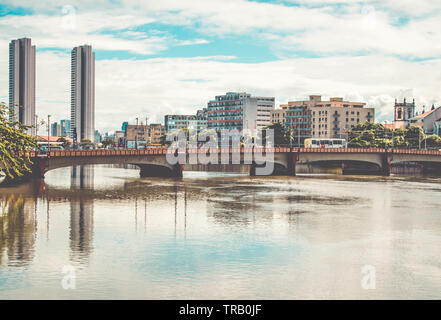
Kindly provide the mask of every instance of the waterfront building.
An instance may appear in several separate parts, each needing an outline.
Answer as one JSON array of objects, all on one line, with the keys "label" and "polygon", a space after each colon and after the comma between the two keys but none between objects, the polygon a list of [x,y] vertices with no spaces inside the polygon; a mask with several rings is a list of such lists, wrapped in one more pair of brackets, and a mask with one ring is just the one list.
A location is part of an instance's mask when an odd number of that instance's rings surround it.
[{"label": "waterfront building", "polygon": [[436,108],[433,105],[431,111],[424,112],[409,119],[409,126],[415,126],[420,127],[423,129],[424,133],[429,135],[432,134],[436,134],[437,129],[435,123],[441,121],[441,107]]},{"label": "waterfront building", "polygon": [[231,130],[249,130],[253,132],[271,124],[271,112],[274,108],[275,102],[275,97],[253,97],[249,94],[245,92],[229,92],[224,95],[216,96],[214,100],[208,102],[207,107],[207,125],[208,129],[213,129],[217,131],[226,129]]},{"label": "waterfront building", "polygon": [[271,110],[271,123],[278,123],[284,126],[285,126],[285,123],[286,109],[273,109],[275,110]]},{"label": "waterfront building", "polygon": [[36,64],[36,49],[29,38],[24,38],[16,40],[12,40],[9,45],[9,98],[10,120],[19,122],[26,125],[35,127],[28,129],[28,133],[32,135],[36,135],[35,124],[36,126],[35,111]]},{"label": "waterfront building", "polygon": [[202,131],[207,129],[207,113],[202,110],[198,110],[196,115],[165,115],[164,120],[165,125],[165,129],[167,133],[172,132],[176,130],[185,129],[194,130],[198,133]]},{"label": "waterfront building", "polygon": [[128,148],[134,148],[146,145],[159,144],[161,136],[166,135],[166,129],[164,125],[160,124],[152,124],[146,125],[141,123],[140,125],[132,125],[128,124],[126,127],[125,136],[126,143]]},{"label": "waterfront building", "polygon": [[94,141],[95,126],[95,55],[90,44],[73,48],[71,55],[71,136],[76,142],[80,142],[85,139],[92,141]]},{"label": "waterfront building", "polygon": [[282,104],[281,108],[285,110],[285,125],[292,130],[293,138],[299,144],[303,144],[304,139],[312,137],[323,138],[347,138],[347,134],[356,124],[367,122],[374,122],[375,112],[375,108],[366,108],[366,103],[346,101],[342,98],[338,97],[334,97],[326,101],[322,101],[321,96],[317,95],[310,95],[309,100],[295,101],[290,101],[286,104]]}]

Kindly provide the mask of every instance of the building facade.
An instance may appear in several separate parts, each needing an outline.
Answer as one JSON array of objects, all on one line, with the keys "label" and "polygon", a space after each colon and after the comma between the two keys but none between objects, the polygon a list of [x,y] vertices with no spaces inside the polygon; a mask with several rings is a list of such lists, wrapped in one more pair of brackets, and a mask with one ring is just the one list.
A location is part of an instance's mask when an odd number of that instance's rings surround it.
[{"label": "building facade", "polygon": [[245,92],[229,92],[224,95],[216,96],[214,100],[208,102],[207,107],[207,125],[208,129],[213,129],[217,131],[226,130],[239,130],[237,131],[249,130],[255,132],[260,129],[271,124],[271,111],[274,110],[275,101],[275,97],[253,97],[249,94]]},{"label": "building facade", "polygon": [[275,109],[271,111],[271,123],[278,123],[284,126],[285,126],[285,122],[286,118],[285,119],[286,113],[286,109]]},{"label": "building facade", "polygon": [[198,133],[207,129],[207,116],[200,110],[198,110],[198,114],[194,115],[165,115],[164,119],[165,127],[167,133],[182,129],[194,130]]},{"label": "building facade", "polygon": [[375,108],[365,108],[366,104],[362,102],[356,102],[344,101],[343,98],[331,98],[327,101],[322,101],[321,96],[317,95],[311,95],[308,100],[296,101],[291,101],[286,104],[281,105],[281,108],[285,110],[285,125],[290,128],[294,139],[299,144],[303,144],[305,138],[340,138],[347,139],[347,133],[355,126],[360,123],[369,122],[374,122],[375,112]]},{"label": "building facade", "polygon": [[436,108],[433,106],[431,110],[427,112],[424,112],[409,119],[409,126],[414,126],[421,127],[423,130],[425,134],[429,135],[433,134],[437,134],[436,131],[437,131],[436,124],[438,122],[441,120],[441,107]]},{"label": "building facade", "polygon": [[83,46],[76,47],[72,50],[71,59],[71,137],[78,143],[85,139],[87,139],[93,142],[94,140],[95,126],[95,55],[90,45],[85,45]]},{"label": "building facade", "polygon": [[51,135],[54,136],[58,137],[62,136],[62,132],[61,125],[59,123],[55,122],[51,124]]},{"label": "building facade", "polygon": [[35,111],[36,62],[36,49],[29,38],[24,38],[16,40],[12,40],[9,45],[9,97],[10,121],[17,121],[25,125],[34,127],[29,129],[28,133],[32,135],[36,135],[35,124],[36,126]]},{"label": "building facade", "polygon": [[61,136],[66,137],[71,137],[71,120],[63,119],[64,120],[60,120],[61,130]]},{"label": "building facade", "polygon": [[126,143],[128,148],[138,148],[146,145],[159,144],[161,136],[166,135],[166,129],[164,125],[160,124],[152,124],[146,125],[142,124],[138,125],[132,125],[128,124],[126,127],[125,136]]},{"label": "building facade", "polygon": [[395,100],[394,109],[394,120],[393,125],[392,127],[396,129],[404,129],[408,127],[410,123],[410,119],[414,117],[415,117],[415,100],[411,103],[406,102],[406,98],[405,97],[402,103],[398,103],[396,98]]}]

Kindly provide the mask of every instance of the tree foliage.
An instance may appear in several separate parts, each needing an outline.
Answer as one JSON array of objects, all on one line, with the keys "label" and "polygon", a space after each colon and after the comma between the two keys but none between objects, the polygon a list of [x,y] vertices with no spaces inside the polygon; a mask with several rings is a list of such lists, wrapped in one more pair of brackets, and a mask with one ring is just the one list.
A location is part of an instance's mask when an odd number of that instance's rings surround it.
[{"label": "tree foliage", "polygon": [[[291,135],[289,130],[279,123],[274,123],[272,124],[267,126],[263,129],[270,129],[274,130],[274,146],[286,146],[290,145],[290,143]],[[265,146],[266,142],[266,137],[264,133],[263,135],[263,143]]]},{"label": "tree foliage", "polygon": [[64,148],[68,148],[71,144],[65,137],[61,137],[57,139],[57,142],[62,142],[62,147]]},{"label": "tree foliage", "polygon": [[31,126],[26,126],[16,121],[9,121],[9,112],[8,108],[4,103],[0,103],[0,155],[2,167],[10,179],[22,176],[27,172],[31,172],[30,164],[33,164],[29,157],[29,153],[25,152],[35,149],[37,146],[37,142],[35,138],[27,134],[26,131]]},{"label": "tree foliage", "polygon": [[391,129],[384,127],[382,124],[368,122],[356,125],[353,129],[348,132],[349,147],[354,147],[393,148],[419,148],[422,146],[426,146],[425,142],[427,142],[427,148],[437,148],[441,147],[441,144],[438,144],[441,139],[437,136],[431,136],[426,138],[422,128],[418,127],[411,127],[407,129]]}]

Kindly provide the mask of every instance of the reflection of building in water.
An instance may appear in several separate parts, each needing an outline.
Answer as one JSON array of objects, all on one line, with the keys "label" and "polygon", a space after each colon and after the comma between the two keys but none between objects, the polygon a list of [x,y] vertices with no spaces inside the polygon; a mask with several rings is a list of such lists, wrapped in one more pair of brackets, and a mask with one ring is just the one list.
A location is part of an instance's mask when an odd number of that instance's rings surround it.
[{"label": "reflection of building in water", "polygon": [[94,185],[94,167],[91,165],[82,165],[80,166],[73,166],[71,169],[71,188],[74,189],[93,189]]},{"label": "reflection of building in water", "polygon": [[[71,200],[70,205],[71,210],[70,223],[70,246],[73,260],[78,259],[87,258],[93,248],[93,206],[94,204],[92,199],[81,199],[79,200]],[[71,174],[71,188],[76,189],[78,188],[83,189],[83,188],[88,189],[93,188],[93,177],[94,175],[93,166],[73,166]]]},{"label": "reflection of building in water", "polygon": [[87,257],[93,248],[93,200],[72,200],[70,204],[71,211],[70,220],[70,246],[73,259]]},{"label": "reflection of building in water", "polygon": [[35,199],[26,199],[20,196],[11,195],[0,199],[1,206],[0,221],[0,266],[5,263],[5,258],[7,258],[7,264],[20,266],[28,264],[34,258],[34,248],[36,232]]}]

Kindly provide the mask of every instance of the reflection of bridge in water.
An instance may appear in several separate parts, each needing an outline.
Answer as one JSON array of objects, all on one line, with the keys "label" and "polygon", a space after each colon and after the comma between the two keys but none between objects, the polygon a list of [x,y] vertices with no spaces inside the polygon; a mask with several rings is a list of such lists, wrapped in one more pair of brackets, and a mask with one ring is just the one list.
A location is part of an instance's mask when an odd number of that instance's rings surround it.
[{"label": "reflection of bridge in water", "polygon": [[[97,150],[74,150],[52,151],[47,155],[41,155],[31,152],[31,157],[35,164],[33,168],[34,175],[44,176],[45,172],[58,168],[78,165],[99,164],[132,164],[140,167],[140,175],[144,177],[181,177],[183,170],[200,171],[236,171],[255,175],[257,167],[261,166],[254,160],[247,164],[246,159],[253,159],[250,155],[257,151],[262,152],[264,156],[270,152],[275,155],[271,160],[274,166],[273,175],[294,175],[302,169],[314,167],[327,167],[331,166],[341,168],[343,173],[371,173],[389,175],[391,171],[391,166],[402,163],[416,163],[428,168],[439,168],[441,164],[441,152],[432,150],[393,149],[375,148],[370,149],[356,148],[262,148],[258,149],[244,148],[239,149],[225,148],[218,148],[216,153],[212,153],[219,164],[202,164],[198,156],[200,149],[188,149],[185,154],[185,165],[177,164],[173,165],[167,162],[167,153],[173,153],[165,148],[154,148],[142,150],[129,149]],[[223,157],[228,160],[228,164],[220,164]],[[238,163],[233,163],[233,157],[238,154]],[[196,163],[189,164],[191,159],[196,159]]]}]

